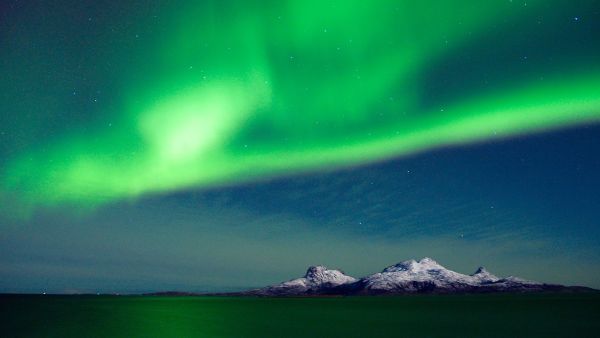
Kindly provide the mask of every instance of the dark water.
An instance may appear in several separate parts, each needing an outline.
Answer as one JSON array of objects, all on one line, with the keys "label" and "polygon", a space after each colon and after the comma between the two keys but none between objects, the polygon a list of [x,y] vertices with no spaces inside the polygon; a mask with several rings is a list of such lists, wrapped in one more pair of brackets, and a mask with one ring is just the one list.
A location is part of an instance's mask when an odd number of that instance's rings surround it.
[{"label": "dark water", "polygon": [[1,336],[6,337],[263,337],[330,337],[335,336],[358,337],[516,337],[600,337],[600,293],[579,294],[487,295],[376,297],[318,298],[259,298],[101,296],[0,296]]}]

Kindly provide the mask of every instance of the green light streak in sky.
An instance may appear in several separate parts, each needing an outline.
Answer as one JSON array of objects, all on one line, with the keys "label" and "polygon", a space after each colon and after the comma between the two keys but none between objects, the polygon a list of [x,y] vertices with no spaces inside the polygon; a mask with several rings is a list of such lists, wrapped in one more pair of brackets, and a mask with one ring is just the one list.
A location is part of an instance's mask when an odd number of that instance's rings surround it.
[{"label": "green light streak in sky", "polygon": [[95,125],[92,133],[60,135],[41,151],[33,150],[11,159],[3,172],[2,191],[34,205],[79,204],[93,206],[109,201],[188,188],[225,184],[300,171],[360,164],[449,145],[462,144],[600,120],[600,68],[596,63],[573,66],[568,62],[544,72],[544,79],[513,72],[513,66],[490,62],[490,67],[505,67],[506,76],[487,88],[469,88],[448,99],[430,99],[426,74],[449,57],[485,42],[487,35],[500,30],[507,41],[522,33],[510,30],[513,23],[528,19],[533,13],[543,12],[551,18],[568,6],[568,2],[558,2],[550,9],[539,1],[529,1],[526,7],[516,1],[482,5],[474,1],[437,1],[433,3],[400,1],[312,1],[274,2],[270,5],[218,2],[172,9],[165,36],[143,46],[153,73],[146,76],[150,81],[127,83],[126,101],[119,110],[103,113],[114,122],[110,127]]}]

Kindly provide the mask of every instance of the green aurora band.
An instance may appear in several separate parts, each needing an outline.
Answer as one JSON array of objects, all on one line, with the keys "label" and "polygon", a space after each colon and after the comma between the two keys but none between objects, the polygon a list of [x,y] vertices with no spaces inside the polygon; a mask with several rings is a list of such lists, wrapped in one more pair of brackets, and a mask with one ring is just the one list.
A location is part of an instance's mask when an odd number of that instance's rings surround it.
[{"label": "green aurora band", "polygon": [[124,74],[125,90],[121,107],[104,112],[112,126],[94,124],[92,131],[64,133],[49,141],[43,151],[35,149],[17,154],[2,166],[1,193],[33,206],[80,205],[90,207],[117,200],[198,187],[213,186],[311,170],[357,165],[446,146],[488,140],[600,120],[600,66],[593,58],[559,60],[560,67],[538,66],[544,78],[527,71],[516,72],[512,64],[489,60],[489,69],[496,67],[506,74],[487,87],[466,86],[462,88],[439,86],[431,90],[431,72],[466,50],[473,51],[500,35],[504,40],[497,43],[510,50],[510,42],[522,33],[513,27],[542,13],[551,26],[569,6],[569,1],[528,1],[526,6],[518,1],[496,1],[483,4],[479,1],[303,1],[244,2],[216,1],[170,9],[162,33],[144,47],[146,69],[153,69],[140,81],[125,80],[136,76]]}]

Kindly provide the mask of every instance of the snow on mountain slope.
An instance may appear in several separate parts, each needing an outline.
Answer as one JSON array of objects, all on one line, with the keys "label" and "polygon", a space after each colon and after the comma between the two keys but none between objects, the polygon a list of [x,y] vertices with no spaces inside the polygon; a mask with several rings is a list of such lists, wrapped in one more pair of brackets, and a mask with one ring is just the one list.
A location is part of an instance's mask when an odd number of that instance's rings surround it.
[{"label": "snow on mountain slope", "polygon": [[474,274],[470,276],[476,279],[481,283],[491,283],[496,282],[500,280],[500,278],[492,274],[483,267],[479,267]]},{"label": "snow on mountain slope", "polygon": [[356,278],[349,276],[338,270],[330,270],[323,266],[311,266],[308,269],[304,277],[295,279],[275,285],[255,290],[248,291],[249,293],[257,295],[290,295],[313,294],[318,294],[322,292],[336,287],[342,285],[357,282]]},{"label": "snow on mountain slope", "polygon": [[346,289],[355,294],[387,294],[414,293],[445,293],[468,292],[537,291],[567,289],[563,286],[546,284],[511,276],[504,278],[500,278],[492,274],[483,267],[478,268],[476,272],[471,275],[466,275],[447,269],[432,259],[427,257],[418,261],[412,260],[405,261],[386,268],[382,272],[364,277]]},{"label": "snow on mountain slope", "polygon": [[442,266],[434,260],[426,257],[419,261],[411,260],[405,261],[389,267],[385,268],[382,272],[371,275],[361,279],[361,283],[365,289],[374,292],[387,292],[394,291],[413,292],[422,290],[437,289],[459,290],[479,285],[481,281],[478,277],[465,275],[449,270]]}]

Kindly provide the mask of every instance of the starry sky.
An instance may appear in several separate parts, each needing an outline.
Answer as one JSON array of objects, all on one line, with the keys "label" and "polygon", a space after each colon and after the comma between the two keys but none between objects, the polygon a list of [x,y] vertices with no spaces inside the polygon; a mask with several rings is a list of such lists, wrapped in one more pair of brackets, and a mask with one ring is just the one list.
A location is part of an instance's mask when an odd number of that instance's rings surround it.
[{"label": "starry sky", "polygon": [[471,274],[481,264],[497,275],[515,275],[541,281],[600,287],[600,42],[600,1],[591,1],[431,1],[220,1],[54,2],[8,0],[0,6],[0,292],[142,292],[162,290],[225,291],[265,285],[301,275],[308,265],[325,264],[359,277],[405,259],[430,256],[453,270]]}]

